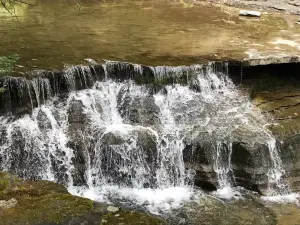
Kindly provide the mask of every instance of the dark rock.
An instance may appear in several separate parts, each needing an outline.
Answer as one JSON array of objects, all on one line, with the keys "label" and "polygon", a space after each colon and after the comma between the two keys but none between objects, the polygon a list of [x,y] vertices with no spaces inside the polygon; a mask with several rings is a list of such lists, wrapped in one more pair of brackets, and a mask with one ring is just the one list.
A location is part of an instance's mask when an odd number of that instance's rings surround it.
[{"label": "dark rock", "polygon": [[52,128],[52,127],[51,123],[47,117],[47,115],[41,110],[39,110],[38,114],[36,120],[37,118],[39,129],[44,132],[47,132],[47,130]]},{"label": "dark rock", "polygon": [[[140,178],[140,185],[144,187],[155,187],[155,173],[157,166],[157,155],[156,138],[149,130],[142,128],[128,127],[126,131],[113,131],[105,133],[101,141],[101,145],[99,148],[99,155],[95,156],[94,167],[101,167],[100,169],[104,174],[108,183],[128,186],[132,186],[132,180],[136,178]],[[144,171],[139,171],[141,167]],[[126,134],[122,133],[126,132]]]},{"label": "dark rock", "polygon": [[147,92],[147,90],[141,90],[141,93],[136,94],[131,94],[131,89],[130,85],[125,85],[120,91],[118,95],[118,109],[120,114],[124,120],[124,122],[130,124],[134,125],[151,126],[158,127],[160,123],[159,114],[159,107],[155,103],[154,97]]},{"label": "dark rock", "polygon": [[236,185],[245,187],[247,189],[254,190],[265,195],[268,183],[268,178],[267,174],[269,169],[272,167],[271,163],[270,152],[269,147],[267,143],[268,138],[267,134],[262,131],[260,132],[245,125],[244,126],[240,126],[233,132],[232,137],[232,167]]},{"label": "dark rock", "polygon": [[[12,143],[5,150],[6,154],[0,154],[0,165],[1,171],[4,167],[7,169],[17,175],[23,178],[35,180],[36,179],[41,179],[41,174],[40,174],[43,170],[43,163],[47,160],[37,153],[41,150],[32,143],[35,141],[25,136],[24,136],[18,127],[13,127],[11,133],[10,132]],[[35,137],[30,137],[33,138]]]},{"label": "dark rock", "polygon": [[73,150],[74,157],[72,158],[72,162],[74,166],[74,170],[72,174],[73,180],[73,185],[81,185],[86,184],[86,176],[85,171],[86,173],[88,159],[89,155],[89,151],[91,150],[93,142],[89,140],[88,136],[85,136],[85,132],[88,132],[89,124],[90,122],[86,115],[83,112],[83,105],[81,101],[73,99],[69,102],[68,115],[68,124],[69,122],[68,131],[68,147]]},{"label": "dark rock", "polygon": [[286,175],[288,181],[293,192],[299,192],[300,190],[300,134],[299,134],[292,136],[284,140],[281,146],[281,150],[280,154],[283,164],[283,166],[287,174]]},{"label": "dark rock", "polygon": [[214,190],[217,188],[217,184],[216,175],[213,169],[213,156],[215,147],[212,136],[207,132],[199,132],[198,135],[195,135],[195,138],[185,140],[185,144],[186,146],[183,151],[183,158],[187,169],[191,169],[196,171],[194,184],[208,190]]}]

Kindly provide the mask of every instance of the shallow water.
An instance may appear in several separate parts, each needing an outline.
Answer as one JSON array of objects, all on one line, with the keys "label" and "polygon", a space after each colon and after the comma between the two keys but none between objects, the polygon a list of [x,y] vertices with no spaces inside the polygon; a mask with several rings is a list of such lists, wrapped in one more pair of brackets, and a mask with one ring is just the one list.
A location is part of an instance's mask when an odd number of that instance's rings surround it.
[{"label": "shallow water", "polygon": [[245,51],[255,43],[266,42],[271,37],[282,36],[279,29],[289,29],[284,19],[267,16],[260,20],[247,20],[237,17],[237,12],[223,8],[200,4],[185,4],[181,1],[154,0],[146,1],[137,0],[123,1],[94,1],[88,0],[77,2],[73,0],[62,1],[30,0],[35,6],[17,5],[15,9],[15,17],[0,9],[0,32],[1,36],[0,49],[0,55],[7,55],[17,53],[21,56],[20,64],[28,68],[38,67],[44,69],[53,68],[57,69],[66,64],[78,64],[88,57],[96,60],[107,59],[122,60],[153,65],[188,64],[209,59],[240,58],[247,57]]}]

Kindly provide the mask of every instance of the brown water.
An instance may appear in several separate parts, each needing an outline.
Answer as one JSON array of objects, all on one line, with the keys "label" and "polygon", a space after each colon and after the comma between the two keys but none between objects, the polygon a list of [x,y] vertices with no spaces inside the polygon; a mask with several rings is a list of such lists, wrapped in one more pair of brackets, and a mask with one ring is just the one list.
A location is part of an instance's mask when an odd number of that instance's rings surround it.
[{"label": "brown water", "polygon": [[35,6],[20,5],[16,6],[16,16],[12,16],[1,9],[0,14],[0,55],[7,55],[17,53],[21,56],[20,64],[28,68],[36,67],[43,68],[59,68],[65,64],[81,63],[85,58],[91,58],[95,60],[107,59],[128,61],[138,63],[157,65],[189,64],[211,59],[238,58],[246,57],[245,52],[249,44],[267,40],[270,35],[277,33],[279,28],[287,27],[285,20],[276,18],[276,24],[270,15],[259,20],[247,20],[237,17],[237,12],[202,4],[193,5],[178,1],[151,0],[147,1],[138,0],[122,1],[108,1],[84,0],[79,4],[74,0],[31,0]]}]

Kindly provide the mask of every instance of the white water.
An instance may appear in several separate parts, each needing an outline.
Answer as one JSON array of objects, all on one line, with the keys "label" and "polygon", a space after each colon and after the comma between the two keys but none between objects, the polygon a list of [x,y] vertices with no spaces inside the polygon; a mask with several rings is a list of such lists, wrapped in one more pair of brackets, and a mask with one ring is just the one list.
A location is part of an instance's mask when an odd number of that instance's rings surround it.
[{"label": "white water", "polygon": [[[128,87],[131,100],[126,104],[131,105],[135,98],[151,96],[148,90],[129,81],[119,83],[109,80],[102,82],[96,82],[91,89],[75,91],[76,87],[74,73],[78,69],[74,67],[66,70],[65,77],[68,81],[70,92],[67,99],[49,98],[54,95],[46,79],[36,79],[29,85],[33,85],[39,107],[35,109],[31,115],[26,115],[10,122],[8,118],[1,117],[0,126],[7,134],[0,147],[1,169],[14,172],[26,178],[46,179],[62,183],[68,186],[70,193],[101,201],[118,201],[130,202],[147,207],[151,212],[157,214],[164,211],[179,207],[183,202],[198,199],[200,195],[191,185],[195,171],[185,169],[182,152],[185,147],[184,141],[187,137],[192,138],[197,137],[198,133],[204,131],[209,133],[215,146],[213,154],[213,169],[217,175],[218,189],[214,194],[222,198],[232,198],[238,195],[237,191],[233,188],[234,182],[232,175],[231,157],[232,151],[231,133],[241,125],[247,125],[253,128],[253,132],[259,132],[269,146],[271,162],[271,166],[268,174],[270,186],[270,196],[275,199],[277,194],[287,196],[291,193],[282,178],[284,172],[274,138],[264,127],[264,121],[259,113],[253,115],[253,107],[246,97],[241,94],[226,74],[214,72],[212,64],[205,73],[198,65],[190,69],[186,67],[158,67],[152,68],[156,77],[161,78],[165,74],[174,75],[190,70],[199,75],[190,79],[188,87],[177,84],[166,86],[164,91],[159,92],[153,96],[155,105],[159,108],[159,126],[144,127],[140,125],[126,124],[120,114],[118,108],[119,104],[126,100],[121,93],[122,88]],[[85,179],[86,186],[76,184],[78,175],[73,161],[77,151],[68,145],[69,141],[74,141],[74,136],[79,143],[83,142],[81,160],[85,169],[80,179]],[[155,143],[158,152],[152,153],[153,159],[149,158],[139,140],[143,135],[148,135]],[[82,112],[77,122],[83,124],[79,129],[69,121],[72,107],[75,103],[81,105]],[[80,68],[82,86],[86,87],[90,71],[89,67]],[[135,66],[135,71],[143,72],[141,66]],[[198,86],[198,91],[193,91],[189,86]],[[114,142],[107,145],[106,140]]]}]

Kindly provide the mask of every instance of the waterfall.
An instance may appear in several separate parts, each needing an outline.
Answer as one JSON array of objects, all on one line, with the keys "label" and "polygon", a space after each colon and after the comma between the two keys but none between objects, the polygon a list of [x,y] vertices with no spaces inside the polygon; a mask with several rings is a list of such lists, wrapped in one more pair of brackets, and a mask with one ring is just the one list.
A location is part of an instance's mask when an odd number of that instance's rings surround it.
[{"label": "waterfall", "polygon": [[[200,144],[208,141],[196,136],[204,132],[210,137],[211,151],[212,169],[216,175],[217,187],[221,191],[235,185],[232,162],[233,146],[233,133],[240,126],[247,125],[253,128],[253,133],[260,132],[263,143],[267,145],[270,153],[271,165],[268,175],[269,179],[269,189],[272,194],[289,194],[288,188],[282,177],[284,173],[274,137],[264,128],[264,121],[261,114],[253,116],[254,109],[247,96],[242,94],[229,78],[227,65],[222,65],[221,69],[212,63],[207,66],[198,65],[181,67],[151,67],[108,61],[100,68],[89,66],[73,66],[64,70],[61,77],[55,78],[54,73],[45,73],[31,80],[19,81],[21,93],[15,94],[20,99],[30,98],[30,108],[22,102],[22,109],[27,108],[23,116],[15,116],[11,113],[0,117],[1,139],[0,144],[0,170],[10,171],[24,178],[31,179],[46,179],[67,185],[71,193],[81,195],[102,201],[112,201],[116,199],[131,199],[140,204],[148,204],[152,212],[158,213],[157,205],[166,210],[179,205],[181,201],[191,199],[195,170],[186,166],[183,154],[188,139],[196,138]],[[146,80],[160,82],[165,79],[170,79],[167,83],[159,84],[159,88],[154,91],[146,84],[140,82]],[[125,79],[119,79],[121,73],[125,73]],[[7,85],[14,84],[12,80]]]}]

